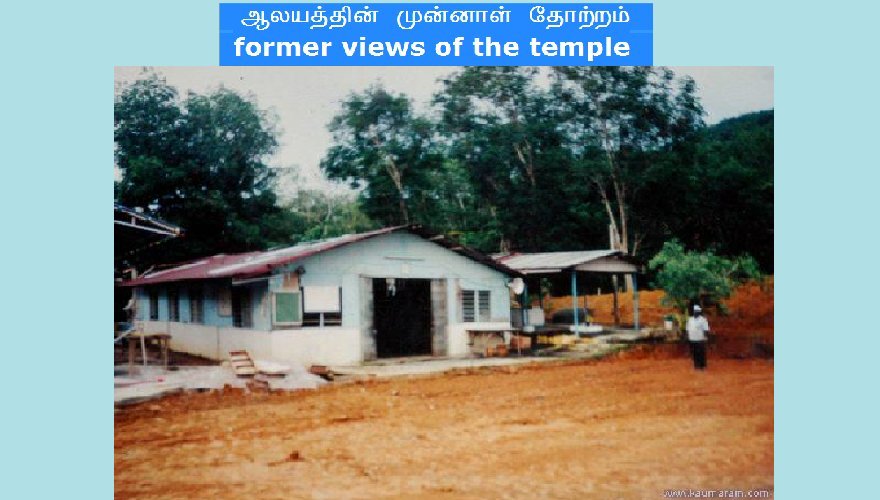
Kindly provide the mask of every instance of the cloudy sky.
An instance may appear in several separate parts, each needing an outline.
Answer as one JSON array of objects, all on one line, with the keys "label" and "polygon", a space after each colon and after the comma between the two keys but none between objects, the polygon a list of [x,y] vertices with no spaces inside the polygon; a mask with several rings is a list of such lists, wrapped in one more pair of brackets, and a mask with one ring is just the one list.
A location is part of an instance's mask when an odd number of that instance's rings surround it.
[{"label": "cloudy sky", "polygon": [[[297,167],[310,186],[330,188],[322,179],[318,165],[332,138],[325,127],[340,108],[341,101],[350,93],[360,91],[377,82],[394,92],[404,93],[413,98],[420,107],[425,108],[433,93],[439,90],[438,78],[447,75],[455,69],[447,67],[326,67],[297,68],[199,67],[156,67],[152,70],[161,74],[184,95],[188,91],[202,93],[222,86],[255,96],[259,106],[276,114],[281,132],[279,149],[270,162],[275,167]],[[773,108],[773,67],[672,67],[676,74],[693,76],[698,86],[698,93],[707,112],[706,121],[711,124],[747,112]],[[119,67],[114,71],[117,85],[136,80],[143,71],[142,67]]]}]

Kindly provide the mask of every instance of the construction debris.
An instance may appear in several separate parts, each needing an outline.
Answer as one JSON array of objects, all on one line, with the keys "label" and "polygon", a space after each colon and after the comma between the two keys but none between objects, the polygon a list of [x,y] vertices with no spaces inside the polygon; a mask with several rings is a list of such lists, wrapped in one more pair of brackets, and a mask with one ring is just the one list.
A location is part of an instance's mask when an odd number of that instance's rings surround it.
[{"label": "construction debris", "polygon": [[312,374],[320,377],[325,380],[330,381],[334,380],[334,372],[324,365],[311,365],[308,371]]},{"label": "construction debris", "polygon": [[[226,387],[241,389],[295,390],[302,389],[314,389],[326,383],[322,378],[309,373],[302,367],[286,367],[289,371],[282,376],[257,373],[251,377],[240,378],[229,366],[185,366],[173,371],[166,371],[159,367],[137,367],[136,371],[121,377],[115,377],[114,403],[118,405],[130,404],[161,397],[167,394],[183,391],[197,391],[222,389]],[[266,366],[273,367],[268,361]]]}]

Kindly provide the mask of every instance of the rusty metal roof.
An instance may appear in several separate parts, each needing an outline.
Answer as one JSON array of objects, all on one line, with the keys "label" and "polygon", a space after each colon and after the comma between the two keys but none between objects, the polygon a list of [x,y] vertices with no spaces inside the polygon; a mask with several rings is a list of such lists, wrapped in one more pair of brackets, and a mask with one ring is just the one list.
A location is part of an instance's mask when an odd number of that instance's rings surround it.
[{"label": "rusty metal roof", "polygon": [[420,226],[410,226],[388,227],[363,233],[345,235],[328,239],[302,243],[294,246],[274,250],[227,255],[221,254],[196,260],[169,268],[149,272],[136,279],[125,282],[126,286],[139,286],[179,281],[230,278],[247,278],[268,275],[275,268],[293,263],[310,256],[371,238],[399,231],[406,231],[431,241],[457,253],[509,275],[521,274],[485,255],[465,247],[441,235],[435,235]]}]

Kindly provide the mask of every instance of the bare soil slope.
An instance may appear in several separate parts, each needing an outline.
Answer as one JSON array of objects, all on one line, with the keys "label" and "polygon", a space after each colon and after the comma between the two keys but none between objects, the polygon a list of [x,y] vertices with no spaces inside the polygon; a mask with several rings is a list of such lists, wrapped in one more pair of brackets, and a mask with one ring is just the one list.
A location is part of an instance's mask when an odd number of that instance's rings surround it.
[{"label": "bare soil slope", "polygon": [[[773,343],[774,311],[774,277],[766,277],[761,283],[751,282],[738,286],[730,297],[724,301],[728,311],[727,314],[719,314],[715,308],[708,308],[706,313],[713,330],[720,335],[727,337],[757,335],[768,338]],[[675,312],[673,308],[663,304],[664,291],[660,290],[640,291],[640,321],[642,325],[658,327],[662,325],[664,316]],[[605,325],[613,325],[613,294],[588,295],[587,303],[595,322]],[[632,324],[634,307],[632,292],[619,293],[619,306],[622,324]],[[572,304],[571,296],[549,297],[545,302],[550,317],[557,310],[570,308]],[[581,296],[579,304],[583,305],[585,297]]]}]

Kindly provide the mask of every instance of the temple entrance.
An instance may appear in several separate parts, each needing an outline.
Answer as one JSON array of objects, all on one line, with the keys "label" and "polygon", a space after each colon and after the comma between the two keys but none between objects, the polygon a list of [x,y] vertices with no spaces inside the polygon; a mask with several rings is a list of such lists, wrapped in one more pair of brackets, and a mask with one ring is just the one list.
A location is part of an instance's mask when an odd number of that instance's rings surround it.
[{"label": "temple entrance", "polygon": [[431,328],[431,281],[427,279],[373,278],[373,323],[376,334],[376,342],[377,354],[379,358],[426,355],[432,355]]}]

